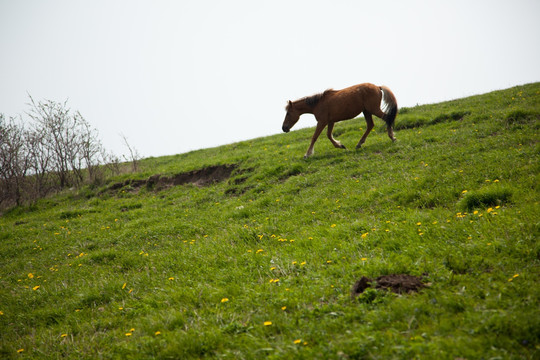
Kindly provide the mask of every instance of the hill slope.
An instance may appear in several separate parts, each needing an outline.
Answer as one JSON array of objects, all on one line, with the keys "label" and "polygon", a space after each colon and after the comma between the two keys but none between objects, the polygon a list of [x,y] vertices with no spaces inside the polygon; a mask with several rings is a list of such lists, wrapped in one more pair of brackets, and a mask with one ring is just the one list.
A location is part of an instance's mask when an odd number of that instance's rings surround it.
[{"label": "hill slope", "polygon": [[[312,133],[312,128],[179,155],[143,160],[141,173],[117,177],[104,187],[59,195],[27,208],[15,208],[0,218],[0,354],[2,358],[153,358],[393,358],[538,358],[540,351],[540,304],[539,177],[540,83],[442,103],[403,109],[396,120],[398,142],[390,142],[382,128],[371,134],[362,150],[337,150],[322,136],[316,145],[314,158],[302,159]],[[416,275],[426,286],[417,292],[398,294],[372,286],[353,299],[350,294],[354,283],[364,276],[371,279],[390,274]],[[334,135],[350,149],[362,135],[363,119],[337,124]]]}]

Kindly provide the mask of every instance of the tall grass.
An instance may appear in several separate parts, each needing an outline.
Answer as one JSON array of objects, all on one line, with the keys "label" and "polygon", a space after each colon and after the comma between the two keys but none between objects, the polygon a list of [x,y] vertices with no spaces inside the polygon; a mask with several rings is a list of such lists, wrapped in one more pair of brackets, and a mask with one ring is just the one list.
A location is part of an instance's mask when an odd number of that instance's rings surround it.
[{"label": "tall grass", "polygon": [[[305,162],[302,158],[312,133],[311,128],[184,154],[140,160],[140,173],[113,177],[102,188],[68,192],[41,201],[31,207],[17,207],[0,217],[0,358],[213,358],[246,359],[272,358],[327,359],[350,358],[538,358],[540,346],[540,270],[538,166],[538,125],[529,114],[540,114],[540,84],[531,84],[488,94],[436,104],[408,108],[395,124],[420,122],[397,131],[398,142],[392,144],[382,130],[371,134],[361,151],[338,150],[325,140],[318,141],[315,155]],[[417,293],[400,295],[371,288],[353,301],[349,292],[359,278],[400,273],[421,276],[428,286]],[[157,174],[169,177],[217,165],[236,165],[229,179],[202,187],[192,184],[177,186],[134,186]],[[343,144],[357,144],[364,122],[355,120],[338,124],[336,131]]]}]

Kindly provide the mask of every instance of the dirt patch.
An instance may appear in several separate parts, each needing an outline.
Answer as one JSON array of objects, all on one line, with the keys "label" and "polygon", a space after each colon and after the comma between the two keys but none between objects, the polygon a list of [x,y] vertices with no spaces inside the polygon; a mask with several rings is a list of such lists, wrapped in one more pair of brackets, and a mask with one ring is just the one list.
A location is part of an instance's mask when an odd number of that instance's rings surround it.
[{"label": "dirt patch", "polygon": [[354,284],[351,293],[351,297],[354,298],[365,291],[367,288],[372,287],[379,289],[389,290],[395,293],[399,294],[417,292],[427,285],[422,282],[422,278],[410,275],[402,274],[395,274],[389,275],[380,276],[374,280],[364,276]]},{"label": "dirt patch", "polygon": [[206,186],[226,180],[230,177],[232,173],[237,167],[236,165],[217,165],[215,166],[210,166],[199,170],[195,170],[170,176],[165,176],[158,174],[142,180],[128,180],[111,185],[108,189],[111,191],[115,191],[123,188],[128,187],[130,191],[137,191],[143,186],[150,190],[162,190],[174,186],[189,184],[201,187]]}]

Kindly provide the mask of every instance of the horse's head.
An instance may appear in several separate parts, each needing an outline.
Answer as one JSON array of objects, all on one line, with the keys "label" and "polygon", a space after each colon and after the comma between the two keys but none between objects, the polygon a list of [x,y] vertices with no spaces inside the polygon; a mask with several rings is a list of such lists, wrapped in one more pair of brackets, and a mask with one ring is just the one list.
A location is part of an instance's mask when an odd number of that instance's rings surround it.
[{"label": "horse's head", "polygon": [[286,106],[286,110],[287,112],[283,123],[282,130],[287,133],[290,131],[290,130],[296,123],[299,119],[300,115],[301,115],[299,111],[296,109],[291,101],[288,101],[288,105]]}]

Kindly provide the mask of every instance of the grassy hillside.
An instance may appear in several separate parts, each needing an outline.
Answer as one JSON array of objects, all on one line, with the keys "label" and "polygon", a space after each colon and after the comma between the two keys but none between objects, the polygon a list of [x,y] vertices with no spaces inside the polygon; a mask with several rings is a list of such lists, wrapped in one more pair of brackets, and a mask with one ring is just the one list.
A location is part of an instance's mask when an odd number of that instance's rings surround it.
[{"label": "grassy hillside", "polygon": [[[121,175],[102,187],[61,194],[30,207],[15,208],[0,217],[0,358],[195,358],[210,357],[230,359],[289,358],[309,359],[418,358],[427,359],[540,358],[539,126],[540,122],[540,82],[444,103],[403,109],[396,121],[398,142],[388,140],[381,122],[361,150],[337,150],[322,136],[311,159],[302,160],[313,130],[307,129],[174,156],[142,160],[141,173]],[[418,292],[399,294],[371,287],[352,300],[351,288],[363,276],[373,279],[388,274],[408,274],[420,277],[426,286]],[[349,148],[354,148],[366,125],[361,119],[337,124],[334,135]],[[282,119],[276,119],[276,129],[280,129]]]}]

